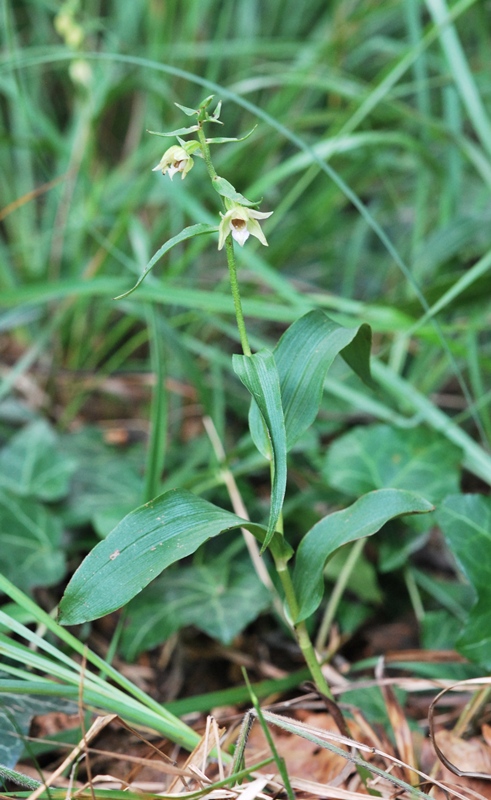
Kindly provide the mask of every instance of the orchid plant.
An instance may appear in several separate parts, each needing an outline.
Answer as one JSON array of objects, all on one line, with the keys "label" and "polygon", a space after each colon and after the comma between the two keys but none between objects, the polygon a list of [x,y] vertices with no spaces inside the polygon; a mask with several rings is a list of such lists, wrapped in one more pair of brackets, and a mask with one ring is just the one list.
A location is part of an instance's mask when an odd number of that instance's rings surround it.
[{"label": "orchid plant", "polygon": [[[71,625],[93,620],[122,607],[170,565],[195,552],[208,539],[235,528],[242,528],[258,574],[271,591],[272,600],[296,639],[319,692],[331,698],[320,657],[312,643],[307,622],[317,612],[323,600],[325,563],[341,545],[375,534],[387,521],[405,514],[423,513],[432,510],[431,504],[415,493],[397,489],[383,489],[366,493],[347,508],[328,514],[305,533],[295,553],[285,536],[282,512],[287,482],[288,452],[313,422],[319,409],[326,373],[338,353],[365,383],[371,383],[370,364],[371,330],[365,323],[355,328],[342,327],[316,307],[293,323],[283,334],[274,348],[251,352],[242,305],[234,245],[244,246],[251,235],[266,247],[268,243],[259,223],[274,213],[256,210],[259,203],[248,200],[227,180],[217,174],[211,156],[211,145],[246,140],[254,131],[241,138],[207,137],[208,126],[220,124],[220,102],[210,114],[211,95],[195,109],[178,106],[187,116],[194,118],[193,125],[157,135],[178,140],[166,150],[155,169],[172,178],[179,172],[182,179],[189,177],[196,157],[203,159],[212,186],[221,198],[222,208],[216,226],[198,223],[182,230],[157,251],[128,295],[135,290],[160,258],[175,244],[199,235],[218,233],[218,250],[225,250],[242,353],[232,356],[233,370],[251,396],[249,427],[253,442],[270,465],[271,484],[269,516],[266,521],[251,522],[241,501],[231,491],[234,513],[185,490],[171,489],[130,513],[88,555],[73,576],[62,599],[59,612],[61,624]],[[277,579],[273,582],[262,557],[268,551]],[[223,469],[229,489],[232,473]]]}]

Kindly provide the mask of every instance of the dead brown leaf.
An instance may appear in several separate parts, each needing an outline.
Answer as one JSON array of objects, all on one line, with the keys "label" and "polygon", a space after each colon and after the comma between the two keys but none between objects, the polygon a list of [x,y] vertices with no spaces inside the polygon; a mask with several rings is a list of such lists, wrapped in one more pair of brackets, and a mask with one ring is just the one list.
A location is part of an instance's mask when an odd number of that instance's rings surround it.
[{"label": "dead brown leaf", "polygon": [[[270,730],[280,756],[284,758],[286,763],[288,774],[297,778],[326,784],[333,781],[344,769],[347,763],[344,758],[305,739],[280,730],[281,729]],[[246,752],[247,763],[250,764],[271,754],[260,725],[256,721],[249,736]],[[311,724],[337,734],[338,729],[332,717],[326,713],[310,713],[299,710],[295,713],[296,718],[307,724]],[[350,724],[350,734],[355,737],[355,732]],[[270,772],[273,766],[269,765],[265,769]],[[350,765],[352,773],[354,767]]]}]

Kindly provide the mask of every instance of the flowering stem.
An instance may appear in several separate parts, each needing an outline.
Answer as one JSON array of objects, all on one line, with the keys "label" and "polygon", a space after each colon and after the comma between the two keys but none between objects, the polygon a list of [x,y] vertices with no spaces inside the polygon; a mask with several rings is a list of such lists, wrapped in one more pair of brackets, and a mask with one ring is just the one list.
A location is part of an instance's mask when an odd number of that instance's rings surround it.
[{"label": "flowering stem", "polygon": [[218,176],[215,169],[211,159],[210,149],[208,144],[201,124],[197,132],[199,141],[201,146],[201,150],[207,169],[209,175],[212,180],[217,178]]},{"label": "flowering stem", "polygon": [[251,349],[249,345],[241,301],[240,292],[237,276],[237,272],[233,242],[231,234],[227,238],[225,244],[229,273],[231,289],[233,298],[237,324],[243,352],[245,356],[252,356]]},{"label": "flowering stem", "polygon": [[[251,356],[252,352],[248,340],[241,300],[239,284],[237,278],[237,270],[232,237],[230,233],[226,239],[225,244],[231,288],[236,318],[242,349],[245,356]],[[210,149],[201,124],[197,132],[207,170],[211,180],[215,179],[218,177],[211,158]],[[223,203],[224,211],[226,209]]]},{"label": "flowering stem", "polygon": [[[322,672],[321,667],[310,637],[308,631],[305,621],[292,624],[295,636],[319,693],[331,699],[333,699],[330,689]],[[290,571],[285,559],[281,558],[275,559],[275,564],[276,570],[284,591],[289,613],[293,619],[297,618],[299,610],[298,603],[293,584]]]}]

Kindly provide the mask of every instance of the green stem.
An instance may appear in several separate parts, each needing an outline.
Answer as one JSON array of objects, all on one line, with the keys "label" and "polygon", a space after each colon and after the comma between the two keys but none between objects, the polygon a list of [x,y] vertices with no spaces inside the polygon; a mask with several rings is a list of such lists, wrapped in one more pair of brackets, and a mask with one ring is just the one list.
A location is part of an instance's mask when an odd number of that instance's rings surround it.
[{"label": "green stem", "polygon": [[[307,629],[305,621],[293,624],[294,633],[305,660],[313,679],[319,693],[333,700],[333,696],[323,674],[314,648]],[[287,563],[283,560],[277,559],[276,566],[277,573],[283,587],[289,612],[292,619],[297,619],[299,610],[298,604],[289,569]]]},{"label": "green stem", "polygon": [[202,126],[200,126],[197,131],[199,142],[200,142],[201,150],[206,166],[209,175],[212,180],[218,177],[211,158],[210,149],[205,136]]},{"label": "green stem", "polygon": [[233,242],[230,234],[225,241],[226,254],[228,265],[231,289],[233,298],[237,324],[238,329],[243,352],[245,356],[251,356],[252,352],[248,340],[244,316],[241,301],[239,285],[237,277],[237,272]]},{"label": "green stem", "polygon": [[[232,237],[230,233],[225,242],[226,254],[229,272],[231,289],[232,293],[237,324],[242,348],[244,355],[251,356],[252,352],[248,340],[244,316],[242,307],[239,284],[237,277],[237,269]],[[208,144],[202,127],[200,126],[197,133],[207,170],[211,180],[218,177],[211,158],[210,149]],[[227,210],[222,198],[223,207],[225,211]]]},{"label": "green stem", "polygon": [[164,465],[167,434],[167,396],[165,388],[165,358],[162,335],[158,323],[158,316],[159,306],[155,304],[149,304],[147,310],[147,319],[151,356],[152,370],[155,376],[155,384],[152,391],[151,408],[151,422],[145,474],[144,503],[148,502],[159,494],[160,481]]}]

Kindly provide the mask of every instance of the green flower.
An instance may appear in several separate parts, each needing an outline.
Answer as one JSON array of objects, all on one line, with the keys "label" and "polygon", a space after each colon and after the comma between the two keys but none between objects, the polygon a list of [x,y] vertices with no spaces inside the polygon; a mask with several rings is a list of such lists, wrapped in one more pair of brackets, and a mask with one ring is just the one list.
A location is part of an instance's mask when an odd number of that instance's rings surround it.
[{"label": "green flower", "polygon": [[222,249],[229,233],[241,247],[251,235],[255,236],[263,245],[269,246],[263,232],[257,220],[267,218],[271,216],[273,212],[259,212],[241,205],[236,204],[223,215],[219,214],[222,218],[219,227],[219,239],[218,250]]},{"label": "green flower", "polygon": [[167,150],[162,157],[158,165],[151,171],[156,171],[161,170],[163,175],[168,172],[171,181],[175,173],[180,172],[182,180],[192,168],[194,164],[193,159],[184,147],[178,145],[174,145]]}]

